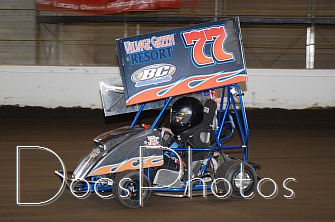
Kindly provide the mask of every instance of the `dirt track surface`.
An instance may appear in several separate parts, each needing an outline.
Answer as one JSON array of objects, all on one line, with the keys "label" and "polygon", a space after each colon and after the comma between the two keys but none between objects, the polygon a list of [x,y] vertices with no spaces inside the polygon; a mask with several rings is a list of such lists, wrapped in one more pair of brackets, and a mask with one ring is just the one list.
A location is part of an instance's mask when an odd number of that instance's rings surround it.
[{"label": "dirt track surface", "polygon": [[[61,157],[68,169],[73,169],[82,156],[88,153],[92,146],[92,138],[100,133],[126,124],[130,116],[105,120],[101,110],[71,109],[62,109],[50,110],[34,108],[1,107],[0,112],[0,156],[1,176],[0,221],[160,221],[285,221],[333,221],[335,216],[334,186],[335,182],[335,110],[284,111],[280,110],[252,110],[248,112],[250,128],[250,160],[262,164],[262,169],[257,172],[262,177],[270,177],[276,181],[279,187],[279,193],[273,200],[264,200],[257,194],[253,200],[221,200],[211,196],[206,200],[201,197],[185,199],[153,197],[145,207],[138,209],[126,209],[113,200],[104,200],[93,194],[84,200],[77,199],[66,190],[59,199],[50,205],[39,207],[16,206],[16,145],[22,145],[43,146],[52,149]],[[53,170],[61,167],[56,159],[45,153],[38,151],[21,151],[21,201],[43,201],[54,195],[60,184],[59,180],[53,175]],[[294,190],[296,195],[293,200],[287,200],[282,196],[289,193],[282,188],[282,181],[290,176],[298,179],[297,183],[292,182],[288,186]]]}]

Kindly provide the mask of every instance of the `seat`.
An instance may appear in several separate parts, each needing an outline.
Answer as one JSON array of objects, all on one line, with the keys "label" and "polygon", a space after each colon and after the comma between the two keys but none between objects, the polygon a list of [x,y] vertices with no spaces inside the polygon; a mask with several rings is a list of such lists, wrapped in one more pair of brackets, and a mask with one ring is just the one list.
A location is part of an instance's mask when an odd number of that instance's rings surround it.
[{"label": "seat", "polygon": [[196,148],[206,148],[210,147],[210,139],[214,129],[213,128],[213,121],[216,113],[217,105],[215,101],[210,99],[207,99],[204,105],[204,114],[202,122],[196,126],[180,134],[181,141],[185,144],[185,143],[190,145],[191,147]]}]

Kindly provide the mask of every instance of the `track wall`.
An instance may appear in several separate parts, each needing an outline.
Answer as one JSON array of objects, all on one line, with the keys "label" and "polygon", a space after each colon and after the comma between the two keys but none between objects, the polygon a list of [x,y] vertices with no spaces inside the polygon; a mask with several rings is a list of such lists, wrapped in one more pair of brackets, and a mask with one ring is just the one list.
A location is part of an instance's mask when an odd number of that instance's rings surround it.
[{"label": "track wall", "polygon": [[[63,107],[102,108],[99,90],[99,80],[110,78],[114,78],[116,86],[121,84],[118,67],[82,67],[36,66],[0,66],[0,105],[39,106],[48,108]],[[301,109],[315,107],[335,107],[335,70],[304,70],[282,69],[248,69],[249,80],[244,87],[246,91],[245,96],[245,102],[247,107],[258,108],[270,108]]]}]

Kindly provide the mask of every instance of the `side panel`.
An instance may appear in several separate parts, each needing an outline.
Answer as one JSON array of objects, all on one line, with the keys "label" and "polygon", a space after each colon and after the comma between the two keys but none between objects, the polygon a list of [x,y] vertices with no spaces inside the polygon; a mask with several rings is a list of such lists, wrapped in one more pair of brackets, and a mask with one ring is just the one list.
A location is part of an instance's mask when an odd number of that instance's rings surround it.
[{"label": "side panel", "polygon": [[[100,81],[100,90],[104,112],[105,116],[112,116],[120,114],[135,112],[139,111],[140,105],[138,105],[126,106],[126,102],[125,95],[123,88],[124,87],[118,87],[113,85],[114,80],[112,79],[106,79]],[[163,107],[164,105],[164,101],[162,100],[163,101],[158,101],[146,103],[144,110],[149,110]]]},{"label": "side panel", "polygon": [[[139,147],[150,144],[159,146],[161,143],[160,132],[156,130],[147,130],[137,134],[123,142],[113,149],[95,165],[92,169],[88,174],[88,176],[93,176],[112,173],[120,172],[128,170],[134,170],[139,169]],[[149,149],[143,151],[143,161],[144,159],[143,167],[145,168],[164,165],[163,154],[162,150],[156,149]]]}]

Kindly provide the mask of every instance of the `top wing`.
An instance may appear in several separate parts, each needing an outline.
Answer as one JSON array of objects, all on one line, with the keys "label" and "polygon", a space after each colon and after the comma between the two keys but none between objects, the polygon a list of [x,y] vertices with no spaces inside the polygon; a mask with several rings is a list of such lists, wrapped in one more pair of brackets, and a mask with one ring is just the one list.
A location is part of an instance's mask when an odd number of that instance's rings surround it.
[{"label": "top wing", "polygon": [[120,68],[125,94],[126,105],[132,105],[195,92],[201,91],[235,83],[244,82],[247,80],[247,76],[243,51],[239,20],[238,18],[230,18],[228,19],[195,25],[187,27],[168,30],[119,39],[116,42],[119,59]]}]

